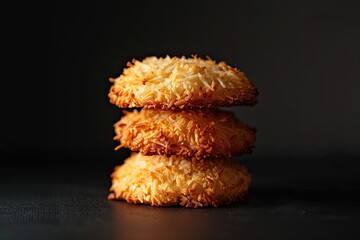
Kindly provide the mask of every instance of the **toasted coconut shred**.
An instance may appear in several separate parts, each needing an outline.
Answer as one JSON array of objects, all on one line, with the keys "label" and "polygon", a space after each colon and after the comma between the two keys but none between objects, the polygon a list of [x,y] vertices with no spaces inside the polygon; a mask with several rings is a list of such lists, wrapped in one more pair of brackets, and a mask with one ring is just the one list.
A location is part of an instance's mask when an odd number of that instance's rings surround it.
[{"label": "toasted coconut shred", "polygon": [[255,145],[255,130],[247,126],[237,119],[233,113],[216,109],[169,110],[164,110],[142,109],[141,111],[125,112],[125,116],[121,118],[121,120],[114,124],[116,135],[114,139],[120,141],[120,145],[116,149],[123,147],[129,148],[133,151],[139,151],[145,155],[178,155],[184,157],[194,157],[199,159],[211,157],[230,157],[246,153],[251,153],[252,149]]},{"label": "toasted coconut shred", "polygon": [[125,162],[123,165],[116,167],[112,175],[112,182],[110,199],[121,199],[131,203],[136,203],[149,204],[153,206],[161,206],[178,205],[197,208],[197,207],[216,206],[232,203],[245,197],[248,191],[250,184],[250,173],[242,166],[232,159],[213,159],[209,161],[196,159],[182,158],[175,156],[168,157],[162,156],[145,156],[139,153],[133,153]]},{"label": "toasted coconut shred", "polygon": [[123,108],[143,107],[148,108],[175,109],[189,107],[209,107],[239,105],[255,105],[258,92],[252,82],[247,78],[243,72],[231,67],[224,62],[217,63],[210,59],[204,60],[195,56],[193,58],[177,57],[167,58],[148,57],[141,61],[134,60],[126,66],[121,77],[109,79],[113,84],[108,95],[111,103]]}]

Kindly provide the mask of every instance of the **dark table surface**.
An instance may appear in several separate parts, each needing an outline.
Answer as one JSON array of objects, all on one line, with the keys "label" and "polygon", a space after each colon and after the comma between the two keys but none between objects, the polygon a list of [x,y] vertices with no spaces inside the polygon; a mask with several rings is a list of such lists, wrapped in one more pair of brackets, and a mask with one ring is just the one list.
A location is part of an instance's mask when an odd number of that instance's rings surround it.
[{"label": "dark table surface", "polygon": [[[296,179],[289,173],[289,169],[266,175],[267,170],[253,172],[253,183],[248,199],[244,202],[218,208],[188,209],[180,207],[162,208],[130,204],[118,201],[114,202],[106,199],[110,182],[109,176],[112,166],[102,168],[93,166],[72,167],[60,166],[54,163],[43,167],[26,166],[22,167],[8,166],[0,168],[0,239],[359,239],[360,210],[358,193],[360,188],[357,184],[347,184],[346,182],[355,181],[356,173],[349,165],[350,177],[343,181],[321,182],[317,184],[309,184],[314,178],[316,170]],[[326,172],[318,180],[327,178]],[[339,167],[332,167],[333,173]]]}]

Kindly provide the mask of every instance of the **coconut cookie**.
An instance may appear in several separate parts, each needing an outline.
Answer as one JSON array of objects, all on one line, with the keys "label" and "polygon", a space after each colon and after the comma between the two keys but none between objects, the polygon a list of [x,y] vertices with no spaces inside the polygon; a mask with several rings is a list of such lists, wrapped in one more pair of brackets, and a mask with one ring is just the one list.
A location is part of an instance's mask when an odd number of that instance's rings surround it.
[{"label": "coconut cookie", "polygon": [[116,167],[112,175],[112,185],[110,189],[111,192],[108,198],[112,200],[117,199],[133,203],[149,204],[153,206],[162,206],[179,205],[189,207],[201,207],[212,206],[216,207],[225,204],[229,204],[242,199],[246,196],[250,185],[250,173],[242,166],[232,159],[212,159],[211,161],[203,160],[182,158],[175,156],[168,157],[160,156],[145,156],[138,153],[133,153],[125,162],[123,165]]},{"label": "coconut cookie", "polygon": [[174,110],[142,109],[140,112],[136,110],[132,112],[123,112],[126,114],[114,126],[116,135],[114,139],[120,141],[120,145],[116,149],[123,147],[129,148],[133,151],[139,151],[145,155],[176,155],[184,157],[208,158],[209,157],[230,157],[251,152],[255,145],[256,137],[254,129],[247,126],[237,119],[234,113],[217,109],[204,109]]},{"label": "coconut cookie", "polygon": [[244,73],[228,65],[224,62],[217,63],[210,59],[205,60],[194,56],[193,58],[177,57],[170,57],[168,56],[164,58],[148,57],[141,61],[133,60],[132,63],[128,63],[122,74],[117,78],[109,78],[113,84],[108,95],[110,102],[121,108],[131,108],[138,107],[164,109],[176,109],[198,107],[214,107],[240,105],[256,105],[258,92],[256,88]]}]

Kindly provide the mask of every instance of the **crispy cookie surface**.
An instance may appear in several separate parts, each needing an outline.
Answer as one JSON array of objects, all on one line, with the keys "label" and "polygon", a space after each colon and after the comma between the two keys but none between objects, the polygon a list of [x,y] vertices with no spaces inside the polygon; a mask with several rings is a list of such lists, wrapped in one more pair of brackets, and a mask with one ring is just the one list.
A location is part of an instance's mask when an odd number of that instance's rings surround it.
[{"label": "crispy cookie surface", "polygon": [[246,196],[250,185],[250,174],[247,169],[231,159],[214,159],[210,161],[181,158],[174,156],[169,157],[159,156],[145,156],[138,153],[133,153],[122,166],[117,166],[112,174],[112,184],[110,191],[109,199],[114,200],[114,199],[125,200],[131,203],[149,204],[153,206],[160,206],[179,205],[189,207],[201,207],[212,206],[216,207],[225,204],[229,204],[242,199]]},{"label": "crispy cookie surface", "polygon": [[114,126],[116,135],[113,139],[120,141],[120,145],[116,149],[123,147],[129,148],[133,151],[139,151],[145,155],[176,155],[186,157],[206,158],[211,157],[230,157],[246,153],[250,153],[254,147],[256,139],[255,130],[247,126],[237,119],[234,113],[217,109],[205,109],[173,110],[143,109],[139,112],[136,110],[129,112],[124,111],[125,115]]},{"label": "crispy cookie surface", "polygon": [[129,108],[138,107],[168,109],[172,109],[198,107],[211,107],[241,105],[254,105],[257,101],[258,92],[252,82],[247,78],[243,72],[231,67],[224,62],[217,63],[211,59],[205,60],[196,57],[190,58],[181,57],[181,58],[168,56],[164,58],[148,57],[141,61],[133,60],[118,78],[109,78],[113,82],[108,95],[110,102],[122,108]]}]

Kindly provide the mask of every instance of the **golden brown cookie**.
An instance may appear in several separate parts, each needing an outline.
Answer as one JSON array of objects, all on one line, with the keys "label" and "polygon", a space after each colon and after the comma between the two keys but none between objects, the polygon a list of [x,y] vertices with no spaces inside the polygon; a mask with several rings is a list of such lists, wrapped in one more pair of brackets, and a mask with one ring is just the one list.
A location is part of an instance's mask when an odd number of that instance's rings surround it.
[{"label": "golden brown cookie", "polygon": [[210,59],[204,60],[195,56],[193,58],[177,57],[167,58],[148,57],[141,61],[134,60],[126,66],[121,77],[109,79],[113,84],[108,95],[111,103],[123,108],[143,107],[148,108],[173,109],[197,107],[213,107],[239,105],[254,105],[257,101],[258,92],[252,82],[247,78],[243,72],[231,67],[224,62],[217,63]]},{"label": "golden brown cookie", "polygon": [[255,130],[247,126],[237,119],[234,113],[217,109],[204,109],[174,110],[142,109],[139,113],[136,109],[132,112],[123,112],[126,114],[114,126],[116,135],[114,139],[120,141],[120,145],[116,149],[123,147],[129,148],[133,151],[139,151],[145,155],[176,155],[184,157],[194,157],[198,158],[217,157],[230,157],[246,153],[250,153],[254,147],[256,138]]},{"label": "golden brown cookie", "polygon": [[160,206],[179,205],[189,207],[201,207],[212,206],[216,207],[225,204],[229,204],[242,199],[246,196],[250,185],[250,174],[247,169],[231,159],[213,159],[210,161],[194,159],[182,158],[175,156],[168,157],[160,156],[145,156],[138,153],[133,153],[125,162],[123,165],[116,167],[112,175],[112,184],[110,191],[109,199],[114,200],[114,199],[125,200],[131,203],[136,203],[149,204],[153,206]]}]

